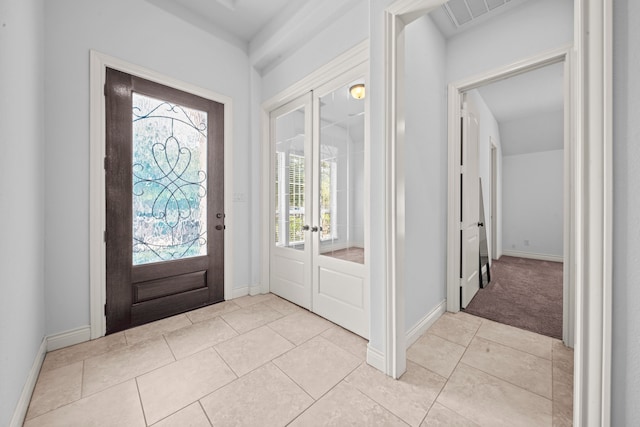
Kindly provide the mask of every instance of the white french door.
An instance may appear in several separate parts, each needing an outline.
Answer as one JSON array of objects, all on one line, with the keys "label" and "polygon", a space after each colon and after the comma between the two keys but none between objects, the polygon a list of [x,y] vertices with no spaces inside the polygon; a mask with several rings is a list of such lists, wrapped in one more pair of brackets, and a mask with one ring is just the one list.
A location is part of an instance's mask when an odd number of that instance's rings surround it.
[{"label": "white french door", "polygon": [[364,337],[368,337],[368,311],[369,299],[367,266],[365,256],[368,238],[366,209],[368,197],[367,175],[365,170],[366,118],[365,98],[355,98],[349,89],[358,84],[364,84],[365,69],[359,67],[321,86],[272,112],[270,117],[272,158],[271,177],[271,201],[270,288],[272,292],[340,325]]},{"label": "white french door", "polygon": [[312,198],[311,178],[312,162],[312,116],[311,112],[312,94],[308,93],[272,112],[270,117],[271,159],[271,219],[270,270],[270,291],[311,311],[311,265],[312,261],[311,240],[311,215],[310,202]]}]

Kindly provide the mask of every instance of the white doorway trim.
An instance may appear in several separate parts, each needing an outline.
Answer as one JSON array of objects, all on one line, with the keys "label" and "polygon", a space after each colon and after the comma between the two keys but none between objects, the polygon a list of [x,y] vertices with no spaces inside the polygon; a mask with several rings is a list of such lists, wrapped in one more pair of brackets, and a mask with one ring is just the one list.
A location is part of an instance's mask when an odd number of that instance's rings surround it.
[{"label": "white doorway trim", "polygon": [[106,300],[106,251],[104,239],[105,221],[105,202],[106,198],[104,166],[105,150],[105,120],[106,116],[104,90],[106,71],[107,67],[114,69],[187,92],[224,104],[224,183],[225,225],[227,229],[224,242],[224,299],[232,299],[233,281],[233,240],[231,236],[233,229],[233,205],[232,201],[233,187],[233,143],[232,138],[233,112],[232,99],[227,96],[178,80],[145,68],[96,51],[90,50],[90,167],[89,246],[89,269],[91,340],[106,335],[106,320],[104,307]]},{"label": "white doorway trim", "polygon": [[[458,212],[460,208],[460,178],[459,167],[455,166],[460,164],[459,127],[462,95],[468,91],[498,81],[557,63],[564,63],[565,70],[564,77],[564,114],[565,118],[564,135],[564,148],[565,158],[570,158],[574,152],[571,135],[573,135],[570,118],[573,102],[571,98],[571,87],[572,81],[570,73],[566,72],[571,68],[571,46],[535,55],[515,63],[449,84],[448,95],[449,114],[448,149],[449,162],[448,179],[448,199],[449,212]],[[455,217],[448,216],[448,238],[447,257],[449,261],[447,267],[447,310],[451,312],[458,312],[461,308],[459,294],[460,281],[458,264],[460,255],[459,238],[460,227]],[[570,210],[565,209],[563,228],[567,231],[574,222],[570,216]],[[569,188],[573,179],[570,168],[564,167],[564,179],[565,187]],[[566,250],[570,247],[566,245],[564,253],[565,264],[570,264],[574,254]],[[564,198],[566,204],[573,205],[573,194],[569,192],[564,192],[569,196]],[[571,278],[565,274],[562,280],[566,287],[571,287],[572,282]],[[574,325],[570,322],[567,326],[571,329]]]},{"label": "white doorway trim", "polygon": [[[262,223],[261,240],[262,255],[261,262],[261,282],[260,293],[270,292],[271,263],[270,258],[272,250],[272,197],[273,191],[271,171],[274,166],[272,162],[275,148],[271,136],[271,126],[270,113],[305,94],[322,90],[322,86],[329,84],[333,81],[353,81],[363,77],[368,85],[369,79],[368,71],[369,51],[369,41],[365,40],[335,58],[331,61],[265,102],[261,106],[261,161],[262,167],[260,173],[262,178],[261,189],[261,219]],[[369,147],[368,112],[365,116],[364,151],[364,207],[364,236],[365,258],[364,289],[363,305],[367,323],[365,335],[369,336],[370,314],[370,250],[368,250],[371,239],[370,220],[370,197],[371,151]],[[382,369],[377,359],[373,359],[377,354],[373,349],[368,348],[367,357],[370,364]],[[365,106],[365,112],[369,111],[370,96],[364,98]],[[314,134],[314,144],[320,139]],[[310,257],[308,264],[313,264]],[[314,109],[313,115],[317,114]]]},{"label": "white doorway trim", "polygon": [[[575,149],[570,160],[575,171],[574,183],[575,211],[570,213],[575,222],[571,225],[577,234],[570,239],[575,246],[575,323],[574,425],[587,426],[610,426],[611,310],[612,174],[612,0],[574,0],[574,45],[571,56],[575,109],[572,124]],[[404,232],[404,185],[401,170],[404,128],[398,124],[404,123],[403,102],[404,50],[404,27],[415,19],[442,5],[445,0],[396,0],[385,10],[385,78],[386,86],[385,113],[387,157],[386,174],[387,213],[386,220],[387,254],[386,320],[387,328],[385,348],[386,373],[397,379],[404,372],[406,365],[404,318],[404,284],[400,264]]]},{"label": "white doorway trim", "polygon": [[[261,284],[259,293],[269,293],[270,261],[270,232],[271,228],[270,219],[271,194],[270,179],[271,152],[270,137],[270,112],[323,84],[341,74],[369,61],[369,41],[365,40],[339,56],[285,90],[262,103],[260,110],[261,122],[261,168],[260,175],[262,180],[260,188],[261,192],[261,260]],[[369,164],[369,149],[366,153],[365,163]],[[368,196],[365,211],[369,215]],[[368,186],[364,191],[369,194]],[[367,110],[369,100],[367,96]],[[365,182],[369,182],[368,177]],[[367,225],[369,220],[367,216]]]}]

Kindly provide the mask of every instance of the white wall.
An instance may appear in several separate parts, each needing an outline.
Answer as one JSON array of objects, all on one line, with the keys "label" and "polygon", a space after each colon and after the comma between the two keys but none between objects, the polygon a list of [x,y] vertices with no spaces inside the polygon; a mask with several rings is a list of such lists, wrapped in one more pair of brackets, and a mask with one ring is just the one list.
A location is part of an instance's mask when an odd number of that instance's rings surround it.
[{"label": "white wall", "polygon": [[541,152],[507,156],[503,156],[503,246],[505,254],[512,251],[560,257],[563,257],[563,214],[564,150],[554,150]]},{"label": "white wall", "polygon": [[447,75],[450,81],[455,81],[506,65],[538,53],[568,45],[573,42],[573,0],[536,0],[527,2],[522,5],[494,18],[485,24],[470,29],[448,40]]},{"label": "white wall", "polygon": [[637,282],[640,274],[640,149],[640,80],[637,71],[640,67],[640,50],[637,43],[640,38],[640,2],[633,0],[614,0],[613,5],[614,10],[613,35],[613,85],[614,93],[613,116],[614,129],[613,146],[613,281],[613,337],[612,386],[611,401],[612,426],[632,426],[640,424],[640,317],[640,287]]},{"label": "white wall", "polygon": [[325,28],[304,46],[273,68],[264,73],[262,77],[262,100],[265,101],[288,88],[330,61],[340,54],[366,39],[368,35],[368,23],[366,19],[368,15],[368,4],[367,0],[361,0],[358,4]]},{"label": "white wall", "polygon": [[[88,229],[89,185],[89,49],[94,49],[195,85],[230,96],[233,100],[234,192],[247,196],[249,189],[250,152],[248,127],[249,113],[249,68],[247,55],[242,51],[172,16],[143,0],[116,0],[107,2],[96,0],[61,0],[45,3],[46,131],[45,203],[46,213],[46,264],[47,334],[57,333],[89,324],[89,267],[88,263],[89,241]],[[234,228],[227,231],[227,238],[233,239],[234,247],[234,287],[249,285],[252,261],[249,243],[250,217],[249,204],[245,202],[234,203]]]},{"label": "white wall", "polygon": [[406,64],[405,73],[406,119],[404,168],[406,189],[405,198],[406,213],[405,226],[406,232],[404,254],[405,296],[405,328],[408,332],[446,298],[446,249],[447,211],[447,114],[445,70],[445,41],[429,17],[424,16],[408,25],[405,32]]},{"label": "white wall", "polygon": [[[502,137],[499,125],[494,116],[482,97],[478,90],[470,90],[468,94],[469,107],[475,114],[479,123],[479,130],[478,169],[482,184],[485,225],[489,254],[493,254],[492,247],[495,243],[497,258],[501,256],[503,249],[502,245],[503,227],[503,189],[502,184],[503,170],[502,157],[503,159]],[[496,180],[497,178],[496,199],[496,242],[492,242],[491,203],[491,142],[496,146],[497,151]]]},{"label": "white wall", "polygon": [[44,275],[44,117],[43,98],[44,78],[43,65],[44,25],[42,0],[22,0],[0,2],[0,103],[0,127],[2,134],[0,141],[0,222],[2,229],[0,243],[0,425],[8,426],[45,334]]}]

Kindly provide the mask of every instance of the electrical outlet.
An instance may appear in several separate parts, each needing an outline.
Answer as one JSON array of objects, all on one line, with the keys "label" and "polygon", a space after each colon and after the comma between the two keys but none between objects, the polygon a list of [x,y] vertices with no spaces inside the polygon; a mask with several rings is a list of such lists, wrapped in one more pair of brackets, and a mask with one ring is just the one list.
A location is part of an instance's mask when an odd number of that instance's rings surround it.
[{"label": "electrical outlet", "polygon": [[244,193],[234,193],[233,196],[233,202],[246,202],[246,194]]}]

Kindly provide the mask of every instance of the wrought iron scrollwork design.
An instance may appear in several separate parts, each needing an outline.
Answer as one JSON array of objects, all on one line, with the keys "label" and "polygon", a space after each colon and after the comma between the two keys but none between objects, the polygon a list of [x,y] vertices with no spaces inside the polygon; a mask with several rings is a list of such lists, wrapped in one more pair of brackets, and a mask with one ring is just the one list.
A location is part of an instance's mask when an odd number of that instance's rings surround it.
[{"label": "wrought iron scrollwork design", "polygon": [[[133,138],[137,138],[143,152],[134,153],[133,174],[134,223],[133,242],[134,264],[177,259],[201,254],[199,249],[207,245],[206,208],[201,205],[207,194],[207,172],[199,168],[199,163],[193,159],[203,153],[193,152],[194,141],[207,136],[206,114],[167,102],[152,100],[159,103],[145,112],[138,106],[133,107],[134,128],[140,131]],[[199,114],[204,119],[198,122],[193,120]],[[190,136],[186,130],[195,134]]]}]

